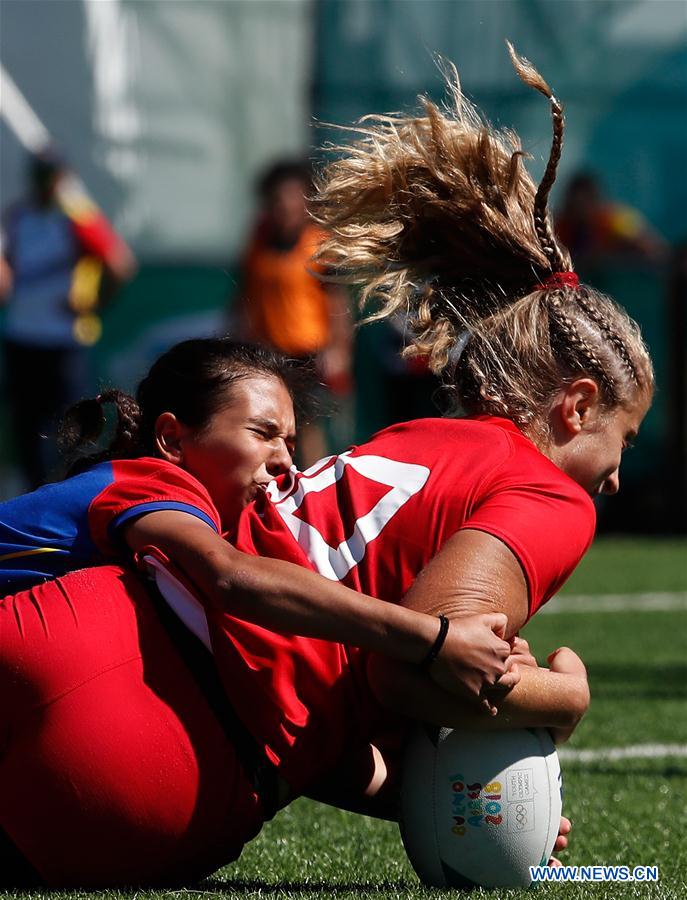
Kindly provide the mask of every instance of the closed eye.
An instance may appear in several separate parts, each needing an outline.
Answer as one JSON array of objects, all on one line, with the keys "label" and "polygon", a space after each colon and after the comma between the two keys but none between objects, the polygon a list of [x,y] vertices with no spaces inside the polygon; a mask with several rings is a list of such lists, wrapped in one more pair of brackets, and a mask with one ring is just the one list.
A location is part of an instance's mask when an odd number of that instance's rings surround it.
[{"label": "closed eye", "polygon": [[634,448],[636,439],[638,435],[636,430],[633,429],[626,434],[624,438],[622,450]]},{"label": "closed eye", "polygon": [[[263,440],[268,441],[276,440],[281,437],[280,432],[276,424],[267,423],[264,425],[255,424],[250,427],[251,431],[260,436]],[[294,437],[290,435],[284,439],[286,448],[290,456],[294,455],[296,447]]]}]

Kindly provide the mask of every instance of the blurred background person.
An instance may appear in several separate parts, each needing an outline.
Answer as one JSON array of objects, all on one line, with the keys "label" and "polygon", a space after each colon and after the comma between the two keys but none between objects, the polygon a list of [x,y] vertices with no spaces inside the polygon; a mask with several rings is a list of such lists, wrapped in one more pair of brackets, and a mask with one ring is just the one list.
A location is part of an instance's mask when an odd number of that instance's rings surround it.
[{"label": "blurred background person", "polygon": [[556,217],[556,230],[561,240],[569,249],[576,264],[590,268],[606,265],[659,264],[665,260],[667,253],[666,243],[638,210],[627,204],[611,200],[606,196],[599,177],[590,171],[579,171],[571,177],[566,187],[561,206]]},{"label": "blurred background person", "polygon": [[[309,218],[306,199],[312,186],[310,168],[305,161],[279,160],[263,173],[258,183],[260,207],[241,266],[241,286],[236,309],[239,330],[244,339],[264,344],[308,365],[313,365],[324,390],[332,393],[340,400],[346,400],[351,390],[352,321],[346,291],[319,278],[323,268],[312,259],[324,238],[324,232]],[[299,435],[299,464],[305,468],[327,454],[326,432],[321,422],[313,421],[303,425]]]},{"label": "blurred background person", "polygon": [[99,340],[102,328],[96,310],[116,285],[130,278],[136,266],[131,252],[104,217],[79,188],[58,153],[48,150],[28,158],[28,193],[5,212],[2,231],[2,302],[7,305],[3,334],[3,356],[11,438],[16,447],[18,463],[28,488],[34,489],[47,480],[57,459],[53,435],[56,422],[66,408],[91,391],[89,348]]}]

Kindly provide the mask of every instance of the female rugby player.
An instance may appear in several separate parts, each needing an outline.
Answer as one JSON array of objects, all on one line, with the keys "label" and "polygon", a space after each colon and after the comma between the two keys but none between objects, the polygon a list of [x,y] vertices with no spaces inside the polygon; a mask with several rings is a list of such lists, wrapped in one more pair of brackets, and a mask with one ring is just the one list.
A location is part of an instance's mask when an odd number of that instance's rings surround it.
[{"label": "female rugby player", "polygon": [[[279,556],[325,574],[333,592],[338,581],[439,616],[439,639],[446,633],[445,619],[484,609],[506,613],[511,634],[565,581],[588,546],[594,526],[592,495],[617,490],[620,453],[637,431],[651,397],[654,375],[635,325],[610,300],[576,283],[566,253],[552,238],[546,202],[560,151],[563,117],[547,86],[521,59],[514,60],[520,76],[551,97],[555,129],[554,147],[542,184],[536,189],[521,164],[519,144],[482,123],[455,86],[453,116],[427,103],[424,117],[382,119],[324,178],[318,215],[334,232],[327,258],[352,280],[363,280],[383,296],[382,315],[401,305],[417,312],[417,348],[449,371],[467,418],[396,425],[360,447],[275,483],[242,513],[236,535],[237,547]],[[52,884],[115,884],[189,880],[233,858],[267,814],[260,783],[250,783],[233,742],[222,730],[192,678],[186,676],[143,591],[132,576],[107,568],[74,574],[2,601],[3,625],[9,624],[0,662],[0,722],[7,732],[0,767],[1,824],[44,880]],[[481,727],[543,725],[569,733],[587,707],[588,691],[584,671],[574,654],[563,649],[552,657],[550,670],[526,666],[494,719],[442,690],[418,667],[296,632],[290,602],[277,632],[235,616],[213,600],[212,554],[204,531],[194,551],[167,533],[164,549],[185,579],[231,703],[291,796],[312,788],[347,754],[374,739],[384,709],[391,708],[390,728],[402,728],[405,717]],[[251,578],[235,566],[222,580],[248,591]],[[131,546],[144,550],[134,519],[123,534]],[[158,542],[152,527],[144,540]]]},{"label": "female rugby player", "polygon": [[[152,542],[173,559],[183,558],[190,576],[215,604],[268,626],[351,643],[410,661],[420,661],[436,641],[437,623],[433,617],[332,587],[300,569],[238,553],[226,539],[234,534],[240,512],[276,476],[290,469],[295,438],[293,391],[297,376],[284,357],[260,347],[220,338],[188,340],[175,346],[159,358],[138,387],[136,399],[114,389],[78,404],[70,410],[61,430],[61,446],[72,459],[70,477],[0,504],[0,584],[5,595],[76,569],[118,559]],[[441,660],[431,670],[444,684],[477,699],[482,688],[504,675],[509,645],[494,632],[505,627],[505,617],[474,620],[451,632]],[[114,420],[114,433],[105,448],[98,448],[108,427],[107,411]],[[509,684],[518,674],[507,674],[502,684]]]}]

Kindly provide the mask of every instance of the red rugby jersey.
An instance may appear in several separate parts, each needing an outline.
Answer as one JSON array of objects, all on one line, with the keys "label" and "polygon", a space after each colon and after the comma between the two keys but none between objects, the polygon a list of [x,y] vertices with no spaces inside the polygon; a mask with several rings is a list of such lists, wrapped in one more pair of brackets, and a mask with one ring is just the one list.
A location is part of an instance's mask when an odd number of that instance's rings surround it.
[{"label": "red rugby jersey", "polygon": [[[243,512],[236,543],[242,550],[297,562],[366,593],[397,602],[450,536],[464,528],[482,530],[503,540],[520,561],[527,580],[531,615],[556,592],[573,570],[592,541],[595,519],[593,503],[585,491],[552,463],[508,420],[482,416],[476,419],[426,419],[394,426],[375,435],[368,443],[320,462],[304,473],[285,476],[269,485],[267,496]],[[353,648],[287,635],[274,637],[256,625],[209,612],[210,632],[216,659],[237,710],[250,729],[266,743],[267,749],[295,790],[358,739],[362,740],[379,712],[366,686],[363,657]]]},{"label": "red rugby jersey", "polygon": [[[122,545],[119,541],[118,532],[122,525],[146,513],[164,510],[182,511],[200,519],[217,532],[221,533],[221,519],[205,487],[192,475],[177,465],[162,459],[151,457],[143,457],[129,460],[113,460],[103,465],[110,467],[112,477],[90,501],[88,508],[88,520],[93,540],[102,551],[109,555],[121,555]],[[65,481],[66,485],[79,477]]]}]

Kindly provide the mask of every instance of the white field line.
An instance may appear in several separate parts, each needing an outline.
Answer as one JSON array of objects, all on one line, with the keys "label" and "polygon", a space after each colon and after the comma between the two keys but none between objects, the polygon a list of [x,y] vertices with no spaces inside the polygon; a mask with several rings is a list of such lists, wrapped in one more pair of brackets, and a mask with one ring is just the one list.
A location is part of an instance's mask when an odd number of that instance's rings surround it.
[{"label": "white field line", "polygon": [[609,613],[627,611],[687,611],[687,592],[656,592],[648,593],[590,595],[558,595],[542,607],[539,614],[576,613]]},{"label": "white field line", "polygon": [[[571,595],[557,596],[542,608],[541,613],[578,613],[632,611],[687,611],[687,592],[656,592],[650,593],[594,595]],[[687,745],[677,744],[641,744],[622,747],[583,749],[560,748],[557,753],[562,761],[572,761],[585,763],[631,759],[657,759],[671,757],[687,758]]]},{"label": "white field line", "polygon": [[687,757],[687,745],[677,744],[642,744],[623,747],[600,748],[590,749],[574,749],[562,747],[558,751],[558,756],[563,761],[589,762],[610,761],[629,759],[656,759],[670,757]]}]

